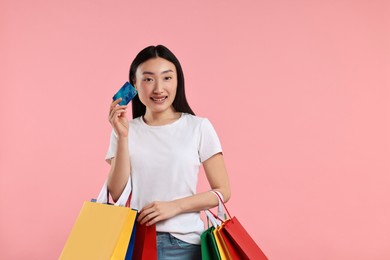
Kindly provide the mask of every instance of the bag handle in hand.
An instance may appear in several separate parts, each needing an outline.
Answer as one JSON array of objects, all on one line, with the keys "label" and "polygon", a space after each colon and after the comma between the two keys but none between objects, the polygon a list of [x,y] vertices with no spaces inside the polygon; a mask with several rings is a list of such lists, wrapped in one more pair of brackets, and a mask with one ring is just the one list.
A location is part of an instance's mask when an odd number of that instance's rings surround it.
[{"label": "bag handle in hand", "polygon": [[219,201],[218,209],[218,213],[217,216],[216,216],[210,211],[214,216],[218,218],[219,220],[224,221],[223,219],[224,217],[223,208],[224,208],[229,217],[229,219],[233,219],[232,218],[224,202],[223,201],[222,197],[223,197],[221,193],[217,191],[211,190],[212,193],[216,195]]},{"label": "bag handle in hand", "polygon": [[215,228],[216,228],[222,224],[222,220],[221,222],[218,218],[215,217],[211,211],[207,210],[204,211],[208,219],[214,227]]},{"label": "bag handle in hand", "polygon": [[[128,199],[130,195],[132,189],[131,176],[129,176],[128,181],[121,195],[117,201],[114,205],[117,206],[125,206]],[[106,180],[97,198],[96,202],[104,204],[107,204],[109,201],[109,193],[107,184],[108,180]]]}]

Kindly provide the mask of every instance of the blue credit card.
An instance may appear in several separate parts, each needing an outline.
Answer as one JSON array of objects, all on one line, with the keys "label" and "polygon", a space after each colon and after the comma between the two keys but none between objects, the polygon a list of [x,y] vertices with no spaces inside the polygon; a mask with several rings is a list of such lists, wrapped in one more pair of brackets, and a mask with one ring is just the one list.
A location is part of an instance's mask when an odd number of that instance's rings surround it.
[{"label": "blue credit card", "polygon": [[121,105],[127,105],[137,94],[137,90],[128,82],[126,82],[113,97],[113,99],[114,101],[118,99],[118,98],[122,98],[122,101],[118,104]]}]

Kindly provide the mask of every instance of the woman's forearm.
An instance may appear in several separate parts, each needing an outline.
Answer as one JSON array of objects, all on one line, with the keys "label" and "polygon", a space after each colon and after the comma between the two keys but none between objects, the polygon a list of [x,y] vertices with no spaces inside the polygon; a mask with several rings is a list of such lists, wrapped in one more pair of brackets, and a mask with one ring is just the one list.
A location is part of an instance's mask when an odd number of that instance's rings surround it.
[{"label": "woman's forearm", "polygon": [[128,137],[118,137],[116,157],[111,160],[111,168],[108,176],[108,180],[107,185],[108,185],[108,189],[115,203],[119,198],[127,184],[130,173],[130,160],[128,146]]},{"label": "woman's forearm", "polygon": [[[191,212],[197,212],[211,208],[219,205],[217,196],[211,192],[203,192],[187,197],[179,199],[172,201],[156,201],[151,203],[147,205],[141,210],[137,220],[142,224],[146,223],[147,225],[151,225],[163,220],[168,219],[175,216],[179,214]],[[215,191],[219,191],[226,198],[225,201],[227,201],[230,196],[230,189],[214,189]]]},{"label": "woman's forearm", "polygon": [[[219,202],[217,196],[211,192],[202,192],[189,197],[184,198],[175,200],[174,202],[179,206],[180,210],[181,213],[192,212],[204,210],[212,208],[218,206]],[[219,191],[222,194],[224,202],[228,201],[230,197],[230,190],[228,189],[215,189],[215,191]]]}]

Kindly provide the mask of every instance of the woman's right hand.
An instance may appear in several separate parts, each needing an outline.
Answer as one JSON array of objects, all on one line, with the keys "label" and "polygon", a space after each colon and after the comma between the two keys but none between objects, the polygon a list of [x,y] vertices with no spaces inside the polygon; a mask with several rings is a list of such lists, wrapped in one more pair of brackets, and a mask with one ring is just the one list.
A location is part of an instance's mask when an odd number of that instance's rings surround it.
[{"label": "woman's right hand", "polygon": [[120,98],[114,101],[113,101],[110,107],[110,111],[109,114],[108,119],[113,128],[119,137],[128,137],[128,132],[129,124],[128,120],[126,116],[127,108],[127,106],[121,106],[117,103],[121,102],[122,98]]}]

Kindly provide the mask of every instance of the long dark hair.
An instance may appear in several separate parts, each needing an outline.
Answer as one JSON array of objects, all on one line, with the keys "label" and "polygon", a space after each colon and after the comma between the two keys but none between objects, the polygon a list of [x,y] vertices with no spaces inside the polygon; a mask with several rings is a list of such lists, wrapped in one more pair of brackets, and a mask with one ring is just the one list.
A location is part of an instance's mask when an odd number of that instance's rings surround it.
[{"label": "long dark hair", "polygon": [[[134,85],[136,71],[139,65],[144,62],[152,58],[160,57],[165,59],[171,62],[175,65],[177,74],[177,87],[176,94],[175,98],[173,102],[173,106],[176,111],[190,114],[195,115],[188,103],[185,95],[184,80],[184,75],[179,61],[173,53],[169,49],[162,45],[152,46],[147,47],[140,51],[133,61],[130,67],[129,76],[129,82]],[[144,115],[146,111],[146,107],[142,103],[137,94],[132,101],[132,109],[133,119]]]}]

